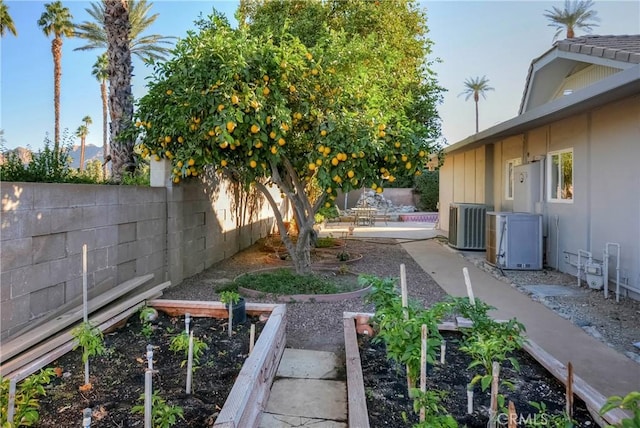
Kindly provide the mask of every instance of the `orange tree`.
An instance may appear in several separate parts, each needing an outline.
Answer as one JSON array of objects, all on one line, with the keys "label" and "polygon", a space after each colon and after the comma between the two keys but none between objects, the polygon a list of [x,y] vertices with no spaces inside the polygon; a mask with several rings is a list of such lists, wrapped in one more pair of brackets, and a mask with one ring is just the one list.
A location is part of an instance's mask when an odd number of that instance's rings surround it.
[{"label": "orange tree", "polygon": [[[397,171],[415,172],[429,147],[418,131],[422,125],[395,110],[384,110],[385,99],[392,103],[388,93],[389,81],[377,84],[385,59],[371,56],[371,41],[334,32],[310,50],[299,39],[283,32],[277,44],[267,35],[252,35],[245,29],[233,30],[217,16],[209,22],[201,22],[199,32],[193,32],[177,44],[172,60],[157,65],[146,95],[138,102],[136,124],[139,140],[138,153],[157,159],[166,158],[172,162],[174,183],[197,175],[210,164],[227,177],[259,190],[271,205],[283,240],[298,273],[310,271],[310,244],[313,239],[314,214],[323,206],[331,206],[338,190],[347,191],[367,185],[381,193],[384,181],[393,181]],[[278,207],[268,189],[275,184],[290,201],[300,231],[296,243],[287,236]]]}]

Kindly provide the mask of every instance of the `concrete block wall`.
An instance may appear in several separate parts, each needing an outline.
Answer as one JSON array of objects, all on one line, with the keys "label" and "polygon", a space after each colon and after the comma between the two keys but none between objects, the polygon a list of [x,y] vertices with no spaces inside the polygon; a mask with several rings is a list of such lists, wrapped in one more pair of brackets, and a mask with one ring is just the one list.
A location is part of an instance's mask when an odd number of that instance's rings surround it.
[{"label": "concrete block wall", "polygon": [[5,337],[22,328],[29,322],[82,295],[82,246],[87,243],[87,283],[90,290],[98,286],[104,290],[135,276],[153,273],[158,283],[163,280],[165,268],[166,217],[165,190],[127,186],[109,186],[31,183],[2,183],[1,185],[2,201],[0,225],[0,323],[1,337]]},{"label": "concrete block wall", "polygon": [[226,182],[219,182],[212,176],[201,181],[168,188],[122,186],[0,182],[2,201],[0,216],[0,340],[28,326],[30,322],[81,296],[82,292],[82,245],[88,245],[88,287],[95,292],[101,292],[134,277],[152,273],[156,276],[150,286],[170,279],[174,285],[248,246],[267,234],[273,222],[273,215],[266,202],[256,195],[248,195]]}]

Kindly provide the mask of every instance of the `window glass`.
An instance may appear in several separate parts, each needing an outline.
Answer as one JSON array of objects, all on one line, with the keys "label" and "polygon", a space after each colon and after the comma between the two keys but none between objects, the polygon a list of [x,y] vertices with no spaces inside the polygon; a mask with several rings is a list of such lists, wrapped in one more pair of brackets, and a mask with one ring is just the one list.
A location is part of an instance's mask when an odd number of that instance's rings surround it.
[{"label": "window glass", "polygon": [[549,200],[554,201],[560,201],[564,200],[569,201],[573,200],[573,151],[571,149],[562,151],[552,152],[549,155]]}]

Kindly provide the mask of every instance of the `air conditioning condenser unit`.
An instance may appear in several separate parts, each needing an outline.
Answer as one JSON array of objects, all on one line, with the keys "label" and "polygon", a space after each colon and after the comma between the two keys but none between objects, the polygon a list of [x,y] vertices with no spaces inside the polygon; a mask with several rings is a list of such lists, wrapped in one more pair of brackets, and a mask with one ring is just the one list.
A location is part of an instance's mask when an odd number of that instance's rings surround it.
[{"label": "air conditioning condenser unit", "polygon": [[458,249],[477,250],[485,250],[485,219],[487,210],[487,206],[483,204],[459,203],[453,203],[450,205],[449,220],[449,234],[448,241],[450,246]]},{"label": "air conditioning condenser unit", "polygon": [[542,231],[542,215],[537,214],[506,212],[487,212],[487,261],[496,266],[510,270],[542,270],[543,255],[542,250],[543,246]]}]

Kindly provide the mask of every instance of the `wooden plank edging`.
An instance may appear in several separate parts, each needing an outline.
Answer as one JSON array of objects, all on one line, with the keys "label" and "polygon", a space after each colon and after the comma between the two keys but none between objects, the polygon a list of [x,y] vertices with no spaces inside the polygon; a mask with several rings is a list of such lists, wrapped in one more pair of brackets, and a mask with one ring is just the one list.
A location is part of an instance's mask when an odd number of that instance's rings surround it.
[{"label": "wooden plank edging", "polygon": [[[17,380],[22,379],[65,353],[70,351],[72,347],[61,353],[57,348],[66,346],[67,342],[73,342],[73,338],[71,334],[72,327],[68,329],[52,339],[35,346],[23,353],[18,355],[0,366],[0,373],[4,377],[13,377],[18,376]],[[139,308],[144,304],[144,300],[162,295],[162,290],[172,284],[168,281],[125,300],[90,317],[89,321],[93,324],[99,327],[113,318],[118,316],[122,312],[134,307]],[[39,367],[34,361],[43,362]],[[104,330],[114,324],[110,325],[100,329]],[[52,358],[47,355],[58,355]]]},{"label": "wooden plank edging", "polygon": [[[343,312],[345,331],[345,347],[347,366],[349,409],[349,426],[365,426],[359,421],[356,425],[351,424],[351,412],[359,414],[367,411],[365,401],[364,406],[356,400],[351,401],[350,366],[350,360],[355,361],[354,351],[352,350],[354,346],[357,353],[357,365],[351,365],[351,370],[359,370],[362,377],[359,351],[355,331],[354,318],[358,316],[373,317],[372,313]],[[559,361],[532,340],[528,339],[522,349],[528,353],[553,376],[566,386],[566,367]],[[595,416],[606,401],[606,397],[574,373],[573,382],[574,394],[584,401],[588,408],[595,413],[594,418],[598,422]],[[614,425],[620,424],[622,419],[630,417],[627,413],[620,409],[613,409],[601,417],[606,423]],[[439,330],[458,331],[456,323],[446,322],[439,324]],[[361,386],[354,384],[356,396],[360,394],[360,387],[364,392],[364,385]],[[353,328],[353,334],[347,331]],[[368,415],[367,422],[368,427]]]},{"label": "wooden plank edging", "polygon": [[259,423],[261,414],[267,403],[272,383],[286,344],[286,305],[275,305],[267,323],[262,331],[251,355],[247,358],[235,383],[214,425],[217,428],[257,427]]},{"label": "wooden plank edging", "polygon": [[[149,305],[172,316],[182,315],[186,312],[189,312],[191,316],[198,317],[212,317],[223,318],[228,316],[228,311],[227,306],[220,302],[216,301],[202,301],[178,300],[158,299],[147,302]],[[278,307],[283,305],[264,303],[249,303],[247,302],[245,306],[247,314],[252,315],[259,315],[263,313],[269,313],[273,311]]]},{"label": "wooden plank edging", "polygon": [[[60,331],[83,318],[83,308],[80,306],[45,323],[33,330],[26,332],[15,338],[2,344],[0,351],[0,363],[5,362],[27,349],[41,342],[47,338]],[[153,273],[128,280],[88,301],[87,305],[89,313],[94,312],[109,303],[113,301],[137,287],[153,279]]]},{"label": "wooden plank edging", "polygon": [[361,363],[360,355],[357,343],[357,339],[354,318],[350,317],[344,312],[343,317],[345,344],[348,400],[348,423],[349,427],[369,428],[369,422]]}]

